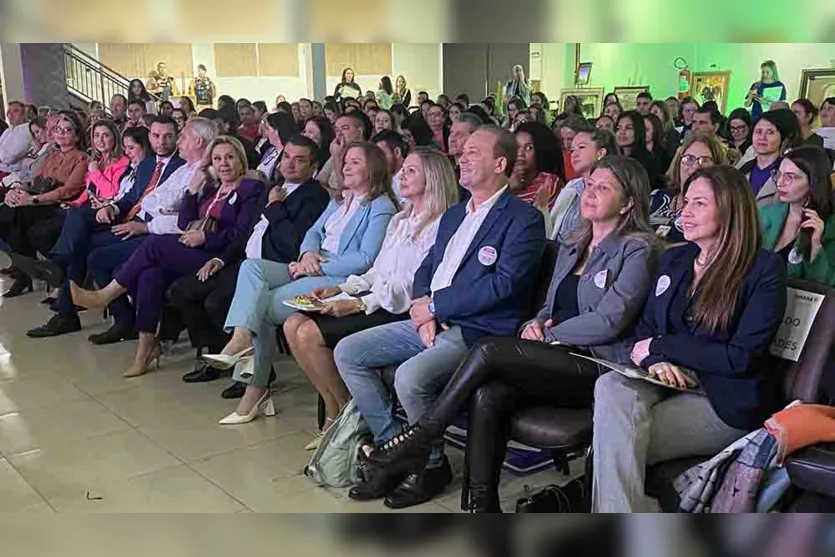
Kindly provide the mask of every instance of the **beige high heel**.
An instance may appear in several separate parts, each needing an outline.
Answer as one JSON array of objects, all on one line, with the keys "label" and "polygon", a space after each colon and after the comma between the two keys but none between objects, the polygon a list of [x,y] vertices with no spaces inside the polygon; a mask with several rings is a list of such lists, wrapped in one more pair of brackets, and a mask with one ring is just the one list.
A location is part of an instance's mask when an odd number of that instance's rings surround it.
[{"label": "beige high heel", "polygon": [[134,364],[122,374],[123,377],[128,378],[137,377],[146,374],[152,368],[158,370],[160,366],[160,359],[162,351],[161,344],[157,343],[150,353],[144,364],[137,364],[135,360]]},{"label": "beige high heel", "polygon": [[276,412],[269,387],[267,390],[255,404],[248,414],[244,415],[237,414],[237,412],[234,412],[217,422],[221,425],[238,425],[248,423],[253,421],[260,415],[267,417],[275,416]]},{"label": "beige high heel", "polygon": [[250,356],[254,353],[254,346],[250,346],[233,355],[219,354],[204,354],[201,358],[216,369],[225,370],[235,367],[240,362]]}]

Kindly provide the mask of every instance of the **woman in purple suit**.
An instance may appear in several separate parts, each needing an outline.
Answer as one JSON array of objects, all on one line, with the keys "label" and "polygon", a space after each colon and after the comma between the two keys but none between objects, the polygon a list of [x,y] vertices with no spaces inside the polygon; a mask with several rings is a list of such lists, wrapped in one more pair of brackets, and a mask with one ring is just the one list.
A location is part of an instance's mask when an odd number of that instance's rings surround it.
[{"label": "woman in purple suit", "polygon": [[208,146],[206,158],[185,193],[179,214],[179,228],[185,231],[180,235],[153,236],[146,240],[117,273],[113,281],[100,291],[85,290],[72,283],[72,295],[74,302],[89,309],[106,307],[109,303],[126,292],[133,298],[136,311],[136,326],[139,332],[139,343],[133,364],[122,376],[133,377],[147,373],[150,364],[159,359],[160,345],[157,334],[167,288],[178,278],[193,272],[209,276],[208,263],[228,245],[249,232],[265,184],[244,177],[248,167],[244,148],[237,139],[221,135]]}]

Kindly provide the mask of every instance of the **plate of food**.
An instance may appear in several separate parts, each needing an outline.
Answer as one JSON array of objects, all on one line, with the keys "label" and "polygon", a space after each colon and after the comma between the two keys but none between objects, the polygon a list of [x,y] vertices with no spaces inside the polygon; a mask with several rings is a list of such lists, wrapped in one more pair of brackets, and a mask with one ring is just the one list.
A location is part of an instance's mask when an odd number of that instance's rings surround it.
[{"label": "plate of food", "polygon": [[315,312],[320,310],[324,305],[322,301],[316,298],[309,296],[297,296],[281,302],[286,306],[299,311]]}]

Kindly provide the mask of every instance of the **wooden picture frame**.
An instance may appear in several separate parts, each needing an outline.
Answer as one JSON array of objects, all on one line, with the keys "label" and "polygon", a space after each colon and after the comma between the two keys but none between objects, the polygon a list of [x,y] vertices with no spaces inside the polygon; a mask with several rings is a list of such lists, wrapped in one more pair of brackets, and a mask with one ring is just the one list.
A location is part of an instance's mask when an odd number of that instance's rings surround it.
[{"label": "wooden picture frame", "polygon": [[806,98],[812,102],[816,107],[820,107],[824,100],[835,95],[835,68],[830,68],[826,69],[806,69],[802,70],[800,86],[800,98]]},{"label": "wooden picture frame", "polygon": [[583,115],[586,119],[593,119],[598,117],[601,111],[604,92],[603,87],[592,87],[590,88],[569,88],[560,90],[560,111],[564,110],[565,106],[565,98],[570,95],[576,96],[581,100]]},{"label": "wooden picture frame", "polygon": [[726,109],[730,78],[731,71],[693,72],[691,76],[690,87],[691,96],[701,105],[708,101],[713,100],[718,104],[720,112],[724,114]]},{"label": "wooden picture frame", "polygon": [[649,86],[616,86],[613,91],[617,96],[624,111],[633,110],[636,108],[638,94],[649,91]]}]

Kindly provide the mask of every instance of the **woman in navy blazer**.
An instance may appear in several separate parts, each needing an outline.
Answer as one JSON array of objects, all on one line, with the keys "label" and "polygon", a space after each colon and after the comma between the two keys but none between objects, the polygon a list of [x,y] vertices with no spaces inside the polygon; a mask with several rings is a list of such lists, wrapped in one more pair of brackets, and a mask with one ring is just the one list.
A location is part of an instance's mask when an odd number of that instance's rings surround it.
[{"label": "woman in navy blazer", "polygon": [[698,170],[685,184],[682,223],[686,244],[665,253],[635,334],[630,363],[649,370],[649,375],[668,385],[686,389],[699,385],[702,392],[682,392],[610,372],[598,379],[595,390],[593,508],[594,512],[649,512],[659,507],[644,494],[645,466],[687,456],[711,456],[758,426],[781,406],[781,376],[777,373],[768,349],[783,318],[786,305],[786,270],[780,256],[763,249],[756,202],[743,173],[726,165]]},{"label": "woman in navy blazer", "polygon": [[337,286],[345,282],[350,275],[360,275],[368,271],[381,249],[389,222],[397,210],[391,191],[391,183],[384,154],[375,145],[368,143],[351,143],[344,154],[344,200],[338,205],[332,201],[314,225],[308,231],[300,248],[301,260],[288,264],[265,260],[247,260],[241,266],[234,298],[226,322],[226,330],[234,335],[220,354],[203,356],[215,367],[224,368],[236,366],[235,379],[249,384],[235,411],[220,422],[224,425],[247,423],[260,415],[274,415],[268,387],[272,359],[275,351],[275,330],[295,311],[282,303],[295,297],[306,295],[318,288]]},{"label": "woman in navy blazer", "polygon": [[[213,140],[201,165],[202,171],[197,171],[184,196],[179,213],[178,225],[181,230],[187,230],[181,235],[162,235],[152,236],[140,246],[116,274],[113,281],[100,291],[87,291],[71,283],[73,302],[88,308],[103,308],[127,291],[133,297],[136,314],[136,326],[140,336],[134,363],[122,376],[133,377],[146,373],[151,362],[159,359],[160,345],[156,335],[164,304],[166,289],[179,277],[198,272],[208,261],[222,252],[229,244],[237,241],[249,232],[259,199],[265,187],[262,182],[243,178],[247,168],[245,151],[237,139],[222,136]],[[219,184],[209,175],[209,166],[213,170]]]}]

